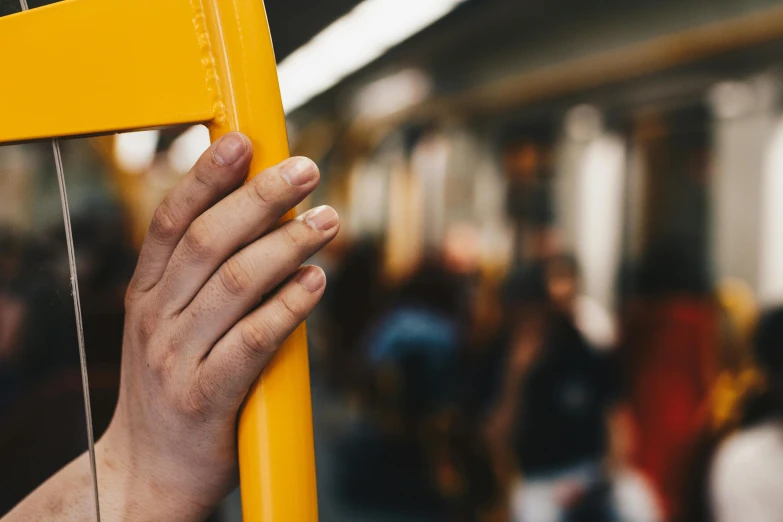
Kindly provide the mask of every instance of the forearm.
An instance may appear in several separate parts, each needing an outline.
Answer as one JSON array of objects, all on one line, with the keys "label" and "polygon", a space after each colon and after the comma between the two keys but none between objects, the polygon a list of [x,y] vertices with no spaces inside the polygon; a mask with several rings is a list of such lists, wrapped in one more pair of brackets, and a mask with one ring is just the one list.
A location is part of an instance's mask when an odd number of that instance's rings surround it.
[{"label": "forearm", "polygon": [[[154,477],[144,474],[133,474],[125,464],[113,459],[104,441],[96,443],[96,463],[99,482],[99,493],[102,522],[127,521],[156,521],[193,522],[205,519],[209,511],[204,507],[177,501],[172,496],[173,492],[156,489]],[[82,522],[96,519],[93,486],[89,457],[85,452],[54,475],[27,497],[0,521],[5,522],[26,522],[32,520],[44,520],[54,522]]]},{"label": "forearm", "polygon": [[88,455],[85,453],[73,461],[30,494],[8,514],[3,518],[1,522],[20,522],[30,520],[50,520],[59,522],[91,520],[95,518],[94,498],[90,473]]}]

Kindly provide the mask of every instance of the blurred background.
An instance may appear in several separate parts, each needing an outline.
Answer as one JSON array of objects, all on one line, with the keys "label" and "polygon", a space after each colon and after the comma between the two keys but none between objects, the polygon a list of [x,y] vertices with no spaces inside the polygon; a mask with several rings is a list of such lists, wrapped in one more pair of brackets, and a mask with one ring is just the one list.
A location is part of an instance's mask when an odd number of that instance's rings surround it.
[{"label": "blurred background", "polygon": [[[783,3],[772,0],[606,0],[602,2],[512,0],[266,0],[294,153],[314,158],[322,170],[322,184],[302,207],[331,204],[343,218],[340,236],[313,261],[327,270],[328,292],[309,324],[321,521],[553,522],[566,521],[783,521],[783,279]],[[0,515],[87,447],[63,223],[50,142],[0,147]],[[152,211],[208,144],[206,128],[195,126],[62,141],[82,295],[96,436],[107,427],[116,399],[125,289]],[[215,522],[240,521],[237,494],[212,516]],[[20,11],[17,0],[0,0],[0,16]]]}]

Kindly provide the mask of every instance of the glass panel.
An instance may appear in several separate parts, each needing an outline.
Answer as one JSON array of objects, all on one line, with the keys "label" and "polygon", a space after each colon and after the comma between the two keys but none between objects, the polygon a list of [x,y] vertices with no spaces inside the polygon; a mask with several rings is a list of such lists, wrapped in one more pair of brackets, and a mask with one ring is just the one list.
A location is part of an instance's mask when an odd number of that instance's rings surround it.
[{"label": "glass panel", "polygon": [[57,470],[87,449],[87,442],[78,351],[64,231],[51,142],[38,142],[30,144],[0,147],[0,461],[4,463],[0,471],[0,513],[4,513]]}]

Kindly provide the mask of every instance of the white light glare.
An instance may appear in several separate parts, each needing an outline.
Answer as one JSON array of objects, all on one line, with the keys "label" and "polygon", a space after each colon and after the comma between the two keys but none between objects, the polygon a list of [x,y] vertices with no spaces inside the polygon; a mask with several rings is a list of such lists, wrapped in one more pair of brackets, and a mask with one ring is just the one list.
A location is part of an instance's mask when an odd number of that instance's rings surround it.
[{"label": "white light glare", "polygon": [[169,164],[173,170],[181,175],[186,174],[194,165],[203,152],[209,147],[210,143],[209,130],[203,125],[194,125],[174,140],[168,152],[168,160]]},{"label": "white light glare", "polygon": [[416,69],[405,69],[394,74],[377,80],[363,88],[354,99],[353,109],[356,114],[366,118],[380,118],[391,115],[412,106],[425,100],[431,91],[431,83],[429,78],[423,71]]},{"label": "white light glare", "polygon": [[117,164],[121,169],[129,173],[141,173],[150,168],[154,160],[160,134],[159,130],[150,130],[148,131],[131,132],[116,135],[114,142],[114,157]]},{"label": "white light glare", "polygon": [[364,0],[361,4],[326,28],[309,42],[297,50],[279,64],[278,71],[285,112],[290,112],[301,106],[314,97],[332,87],[345,77],[373,61],[391,48],[430,25],[450,12],[465,0]]}]

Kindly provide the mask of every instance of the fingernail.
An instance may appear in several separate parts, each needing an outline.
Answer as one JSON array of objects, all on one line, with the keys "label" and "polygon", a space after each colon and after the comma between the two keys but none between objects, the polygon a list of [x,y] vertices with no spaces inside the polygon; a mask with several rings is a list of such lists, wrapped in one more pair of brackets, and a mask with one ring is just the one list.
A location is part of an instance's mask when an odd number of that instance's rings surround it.
[{"label": "fingernail", "polygon": [[286,182],[292,186],[300,186],[314,179],[316,176],[315,164],[311,160],[304,158],[292,158],[282,166],[281,175]]},{"label": "fingernail", "polygon": [[318,231],[325,231],[330,229],[337,225],[339,221],[339,217],[334,209],[328,206],[320,206],[308,211],[302,216],[302,220],[314,229]]},{"label": "fingernail", "polygon": [[245,139],[238,133],[232,132],[222,137],[219,141],[213,153],[214,158],[219,165],[226,166],[233,164],[245,153],[247,146]]},{"label": "fingernail", "polygon": [[313,266],[309,266],[299,271],[297,278],[299,283],[306,289],[311,292],[315,292],[324,286],[325,282],[325,274],[320,268]]}]

